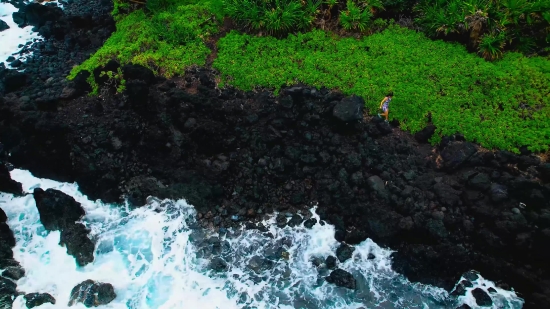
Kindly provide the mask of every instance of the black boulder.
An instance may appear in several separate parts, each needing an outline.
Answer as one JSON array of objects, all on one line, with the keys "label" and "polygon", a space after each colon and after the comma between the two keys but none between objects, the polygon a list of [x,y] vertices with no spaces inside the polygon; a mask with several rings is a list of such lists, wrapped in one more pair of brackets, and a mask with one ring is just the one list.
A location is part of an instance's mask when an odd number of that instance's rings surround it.
[{"label": "black boulder", "polygon": [[360,120],[363,118],[363,110],[365,102],[361,97],[355,96],[347,97],[336,104],[333,110],[333,116],[339,120],[343,122],[348,122]]},{"label": "black boulder", "polygon": [[476,300],[476,304],[479,306],[484,307],[491,307],[492,305],[492,300],[490,296],[482,289],[481,288],[477,288],[472,291],[472,294]]},{"label": "black boulder", "polygon": [[24,296],[25,301],[26,299],[26,304],[27,308],[32,308],[40,306],[43,304],[48,303],[55,304],[56,302],[55,298],[49,294],[47,293],[29,293]]},{"label": "black boulder", "polygon": [[66,245],[68,254],[75,257],[76,261],[79,266],[84,266],[94,261],[94,252],[95,246],[88,236],[89,231],[82,223],[78,223],[65,228],[61,231],[60,245]]},{"label": "black boulder", "polygon": [[70,296],[70,300],[67,306],[72,306],[79,302],[84,304],[88,308],[107,304],[116,298],[116,294],[112,285],[108,283],[104,283],[96,282],[92,280],[86,280],[74,287],[71,292]]},{"label": "black boulder", "polygon": [[343,287],[350,289],[355,289],[356,287],[356,281],[354,277],[348,272],[341,269],[335,269],[327,278],[326,276],[326,281],[330,283],[334,284],[338,286]]},{"label": "black boulder", "polygon": [[1,32],[10,28],[7,24],[7,23],[2,20],[0,20],[0,32]]},{"label": "black boulder", "polygon": [[71,225],[74,225],[75,221],[80,220],[80,218],[84,216],[85,212],[79,203],[75,201],[72,197],[67,195],[60,191],[52,189],[48,189],[45,191],[39,188],[34,190],[34,198],[40,215],[40,219],[46,230],[51,231],[60,230]]}]

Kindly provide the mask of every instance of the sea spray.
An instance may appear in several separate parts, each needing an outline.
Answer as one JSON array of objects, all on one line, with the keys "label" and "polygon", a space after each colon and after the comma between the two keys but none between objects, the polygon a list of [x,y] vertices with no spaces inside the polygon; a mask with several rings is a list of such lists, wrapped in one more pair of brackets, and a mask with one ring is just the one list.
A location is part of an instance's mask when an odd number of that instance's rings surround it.
[{"label": "sea spray", "polygon": [[21,28],[13,21],[12,14],[18,11],[12,4],[6,3],[0,3],[0,19],[4,21],[10,28],[1,32],[0,33],[0,62],[4,62],[9,68],[9,65],[6,61],[8,57],[12,56],[16,59],[24,60],[31,55],[31,53],[27,53],[23,56],[17,53],[21,49],[20,45],[24,45],[28,42],[30,42],[40,38],[39,34],[33,31],[33,26],[28,26]]},{"label": "sea spray", "polygon": [[[90,236],[96,244],[95,261],[82,268],[77,267],[74,258],[68,255],[65,248],[59,246],[59,232],[46,232],[40,222],[33,196],[14,197],[8,194],[0,194],[0,205],[9,217],[8,223],[14,232],[17,242],[13,256],[26,269],[26,275],[17,282],[19,291],[26,293],[38,292],[50,294],[56,298],[56,304],[45,304],[40,308],[67,308],[71,289],[80,282],[89,279],[113,284],[118,297],[104,308],[308,308],[455,308],[463,302],[477,308],[470,294],[458,299],[451,297],[442,289],[426,285],[411,283],[391,269],[391,251],[380,247],[369,239],[356,246],[351,258],[341,263],[336,261],[336,267],[351,273],[356,281],[356,289],[352,290],[327,283],[325,279],[331,271],[325,263],[327,256],[334,256],[339,243],[334,239],[334,226],[321,222],[313,207],[309,215],[318,222],[309,229],[303,226],[278,228],[274,216],[263,222],[264,229],[235,229],[221,235],[215,231],[196,228],[194,208],[182,200],[177,201],[150,199],[145,207],[131,209],[125,205],[112,205],[90,201],[78,191],[77,185],[36,178],[26,171],[14,170],[10,175],[22,184],[25,192],[31,192],[35,187],[57,189],[71,196],[82,205],[86,212],[83,223],[92,230]],[[493,296],[493,308],[520,308],[523,302],[513,292],[498,290]],[[15,300],[13,308],[26,308],[22,295]],[[217,261],[221,267],[213,267],[212,261]]]}]

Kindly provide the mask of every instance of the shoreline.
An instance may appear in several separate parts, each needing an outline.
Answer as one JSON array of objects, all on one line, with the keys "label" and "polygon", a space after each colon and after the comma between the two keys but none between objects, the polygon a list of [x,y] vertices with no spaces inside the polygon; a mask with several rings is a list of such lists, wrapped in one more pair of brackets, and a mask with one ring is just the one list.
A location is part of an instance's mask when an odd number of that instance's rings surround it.
[{"label": "shoreline", "polygon": [[[49,45],[55,53],[36,53],[27,66],[30,83],[0,98],[0,135],[7,161],[40,177],[78,183],[84,195],[107,202],[118,202],[123,193],[138,207],[149,194],[161,198],[185,198],[194,206],[203,225],[219,228],[256,220],[273,211],[290,212],[317,201],[320,218],[336,226],[336,239],[354,245],[368,237],[380,245],[394,250],[394,269],[411,280],[451,289],[462,274],[472,269],[479,270],[485,278],[513,287],[526,301],[525,308],[550,308],[550,286],[544,283],[550,268],[545,262],[550,256],[545,246],[550,237],[550,164],[533,155],[515,155],[505,151],[488,152],[456,135],[434,148],[426,143],[431,130],[427,129],[414,136],[393,126],[366,116],[362,99],[323,89],[319,90],[305,86],[285,87],[277,97],[267,91],[243,92],[229,88],[218,90],[213,71],[198,68],[181,77],[168,80],[154,76],[152,72],[140,66],[123,66],[127,82],[125,95],[116,95],[108,91],[97,97],[82,96],[88,86],[84,76],[70,83],[61,79],[71,65],[63,62],[71,47],[52,36],[46,39],[43,52]],[[95,31],[99,27],[111,27],[107,8],[92,8],[91,17],[74,18],[61,23],[68,34],[75,22],[101,20],[102,24],[85,23],[74,37]],[[108,31],[104,31],[91,38],[87,46],[77,50],[70,61],[76,61],[100,46]],[[39,69],[45,65],[54,69],[53,81]],[[0,75],[4,82],[14,72],[4,71]]]}]

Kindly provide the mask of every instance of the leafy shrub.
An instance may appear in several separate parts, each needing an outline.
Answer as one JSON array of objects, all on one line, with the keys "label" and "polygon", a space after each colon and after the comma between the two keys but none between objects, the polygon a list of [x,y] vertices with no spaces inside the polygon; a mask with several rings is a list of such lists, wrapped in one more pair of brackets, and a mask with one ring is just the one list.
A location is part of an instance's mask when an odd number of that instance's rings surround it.
[{"label": "leafy shrub", "polygon": [[[416,20],[428,34],[434,36],[440,34],[444,35],[455,34],[468,41],[471,47],[481,49],[481,53],[487,58],[494,59],[501,54],[506,42],[511,49],[529,52],[536,46],[545,47],[550,41],[550,0],[502,0],[498,1],[486,0],[420,0],[415,10],[419,14]],[[531,38],[529,41],[524,38]]]},{"label": "leafy shrub", "polygon": [[155,35],[158,39],[174,45],[184,45],[190,42],[197,41],[201,41],[211,35],[218,31],[218,24],[214,22],[215,18],[208,8],[201,4],[187,4],[169,8],[168,10],[160,12],[152,16],[151,20],[154,30]]},{"label": "leafy shrub", "polygon": [[497,34],[487,34],[482,37],[478,49],[479,53],[487,60],[492,60],[496,59],[501,58],[503,49],[505,45],[506,41],[505,34],[501,32]]},{"label": "leafy shrub", "polygon": [[[123,64],[128,63],[140,64],[167,78],[184,73],[185,69],[194,65],[204,65],[207,57],[211,52],[204,42],[210,35],[217,32],[218,26],[216,15],[208,10],[215,3],[206,1],[193,3],[180,2],[176,4],[162,0],[157,4],[151,4],[153,9],[159,11],[151,16],[147,15],[143,10],[137,10],[126,15],[118,15],[117,29],[98,51],[83,63],[72,70],[67,79],[73,79],[80,71],[85,70],[92,72],[95,68],[102,66],[112,59],[116,60]],[[97,93],[97,86],[91,78],[90,82],[94,89],[93,95]]]},{"label": "leafy shrub", "polygon": [[320,5],[320,1],[310,0],[305,1],[297,0],[224,0],[223,2],[225,13],[242,26],[255,31],[260,30],[264,30],[272,34],[282,34],[297,30],[307,30],[312,26],[315,16]]},{"label": "leafy shrub", "polygon": [[119,17],[123,16],[127,14],[130,7],[129,3],[125,2],[121,0],[114,0],[113,3],[113,10],[111,14],[113,17],[115,21],[119,21]]},{"label": "leafy shrub", "polygon": [[381,0],[381,5],[387,10],[391,10],[393,11],[406,13],[411,12],[413,7],[416,2],[417,1],[405,0]]},{"label": "leafy shrub", "polygon": [[315,26],[322,28],[329,23],[333,16],[339,17],[338,24],[348,31],[364,31],[368,29],[377,10],[383,9],[381,0],[327,0],[323,1],[319,0],[223,0],[225,13],[239,25],[247,30],[258,31],[265,31],[270,34],[279,35],[300,31],[308,30]]},{"label": "leafy shrub", "polygon": [[527,146],[534,151],[547,150],[550,143],[550,61],[539,57],[527,58],[515,53],[506,53],[500,61],[488,62],[470,53],[461,45],[429,40],[423,34],[391,25],[386,31],[359,40],[351,38],[338,38],[328,33],[316,30],[303,34],[290,35],[285,40],[271,37],[258,37],[232,32],[218,42],[218,56],[213,65],[222,73],[222,82],[247,90],[252,90],[257,86],[268,87],[278,90],[283,86],[300,82],[319,87],[323,86],[333,89],[339,89],[347,94],[357,94],[364,97],[371,112],[376,111],[380,100],[389,88],[395,93],[390,114],[391,118],[400,120],[402,128],[415,132],[420,130],[427,124],[427,115],[431,113],[433,122],[438,130],[432,141],[436,143],[441,136],[462,132],[468,140],[477,142],[486,147],[506,149],[517,152],[519,147]]},{"label": "leafy shrub", "polygon": [[365,31],[369,25],[372,17],[373,16],[369,9],[362,9],[352,1],[348,0],[346,10],[341,12],[340,17],[340,21],[344,29],[349,30],[356,30]]}]

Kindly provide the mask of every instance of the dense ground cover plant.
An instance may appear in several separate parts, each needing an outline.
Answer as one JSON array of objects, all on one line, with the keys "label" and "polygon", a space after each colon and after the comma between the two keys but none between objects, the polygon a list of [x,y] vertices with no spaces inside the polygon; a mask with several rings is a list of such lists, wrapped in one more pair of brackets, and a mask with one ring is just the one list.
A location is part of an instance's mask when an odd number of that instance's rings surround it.
[{"label": "dense ground cover plant", "polygon": [[[207,38],[218,31],[220,15],[216,14],[218,2],[214,1],[158,0],[149,0],[145,9],[138,9],[128,13],[129,4],[119,2],[115,5],[113,14],[117,22],[117,29],[99,50],[86,61],[72,70],[68,78],[72,79],[82,70],[92,71],[96,68],[105,64],[113,58],[121,63],[132,63],[144,65],[159,74],[169,78],[179,73],[183,73],[185,69],[193,65],[203,65],[211,51],[205,44]],[[91,77],[90,82],[97,94],[97,86]]]},{"label": "dense ground cover plant", "polygon": [[418,14],[417,21],[429,35],[446,35],[453,34],[463,38],[486,59],[495,59],[500,58],[505,47],[527,53],[532,53],[542,49],[547,49],[550,42],[550,1],[546,0],[420,0],[415,9]]},{"label": "dense ground cover plant", "polygon": [[[183,74],[187,67],[204,64],[211,51],[205,43],[218,29],[225,16],[230,16],[245,30],[254,30],[253,36],[234,31],[219,40],[217,58],[212,65],[222,74],[220,88],[229,83],[241,89],[250,90],[257,86],[270,87],[277,91],[281,86],[300,83],[339,89],[347,94],[357,94],[364,97],[372,111],[378,107],[379,100],[389,89],[396,93],[390,116],[401,121],[402,128],[416,133],[426,125],[429,114],[438,131],[432,140],[436,143],[441,136],[460,132],[468,139],[487,147],[518,151],[519,147],[526,146],[535,151],[547,151],[550,141],[550,60],[538,57],[528,58],[516,53],[503,53],[503,47],[523,40],[519,35],[528,28],[514,28],[509,24],[543,23],[545,12],[526,15],[513,13],[520,9],[512,6],[513,1],[536,1],[532,0],[506,0],[506,27],[501,29],[495,18],[479,9],[481,4],[496,6],[489,0],[469,0],[460,3],[453,0],[423,0],[417,8],[423,15],[417,20],[433,34],[442,33],[467,34],[486,59],[503,58],[495,62],[488,62],[468,52],[462,45],[429,40],[423,34],[400,27],[377,17],[387,7],[395,11],[412,5],[405,0],[327,0],[320,2],[313,0],[151,0],[140,5],[136,1],[116,0],[113,13],[118,29],[92,57],[71,72],[69,80],[82,70],[91,71],[113,59],[120,62],[141,64],[166,77]],[[335,32],[317,30],[301,33],[295,31],[319,27],[330,20],[342,30],[374,35],[359,39],[338,37]],[[119,73],[109,75],[118,91],[123,91],[125,83]],[[436,9],[429,12],[425,6],[430,1],[437,1]],[[256,36],[262,32],[277,36]],[[545,28],[539,28],[538,36],[544,34]],[[97,94],[92,76],[89,80]]]},{"label": "dense ground cover plant", "polygon": [[501,61],[488,62],[470,53],[461,45],[429,40],[423,34],[391,25],[386,31],[359,40],[352,38],[338,38],[328,33],[316,30],[303,34],[290,35],[285,40],[271,37],[259,37],[232,32],[219,41],[218,57],[212,65],[222,73],[224,82],[246,90],[251,90],[258,86],[270,87],[276,90],[282,86],[299,82],[320,87],[336,88],[347,94],[357,94],[364,97],[371,111],[376,111],[380,100],[389,89],[395,92],[390,117],[400,120],[402,128],[415,132],[421,130],[427,123],[429,113],[438,130],[432,141],[437,142],[441,136],[461,132],[466,138],[489,148],[508,149],[517,152],[519,147],[526,146],[535,151],[547,150],[550,141],[550,61],[540,57],[528,58],[516,53],[506,53]]},{"label": "dense ground cover plant", "polygon": [[372,24],[376,12],[383,9],[383,2],[378,0],[266,0],[223,0],[223,9],[226,14],[245,30],[258,31],[263,31],[273,35],[283,35],[291,32],[308,30],[314,27],[325,29],[332,29],[331,25],[335,25],[349,31],[366,32]]}]

